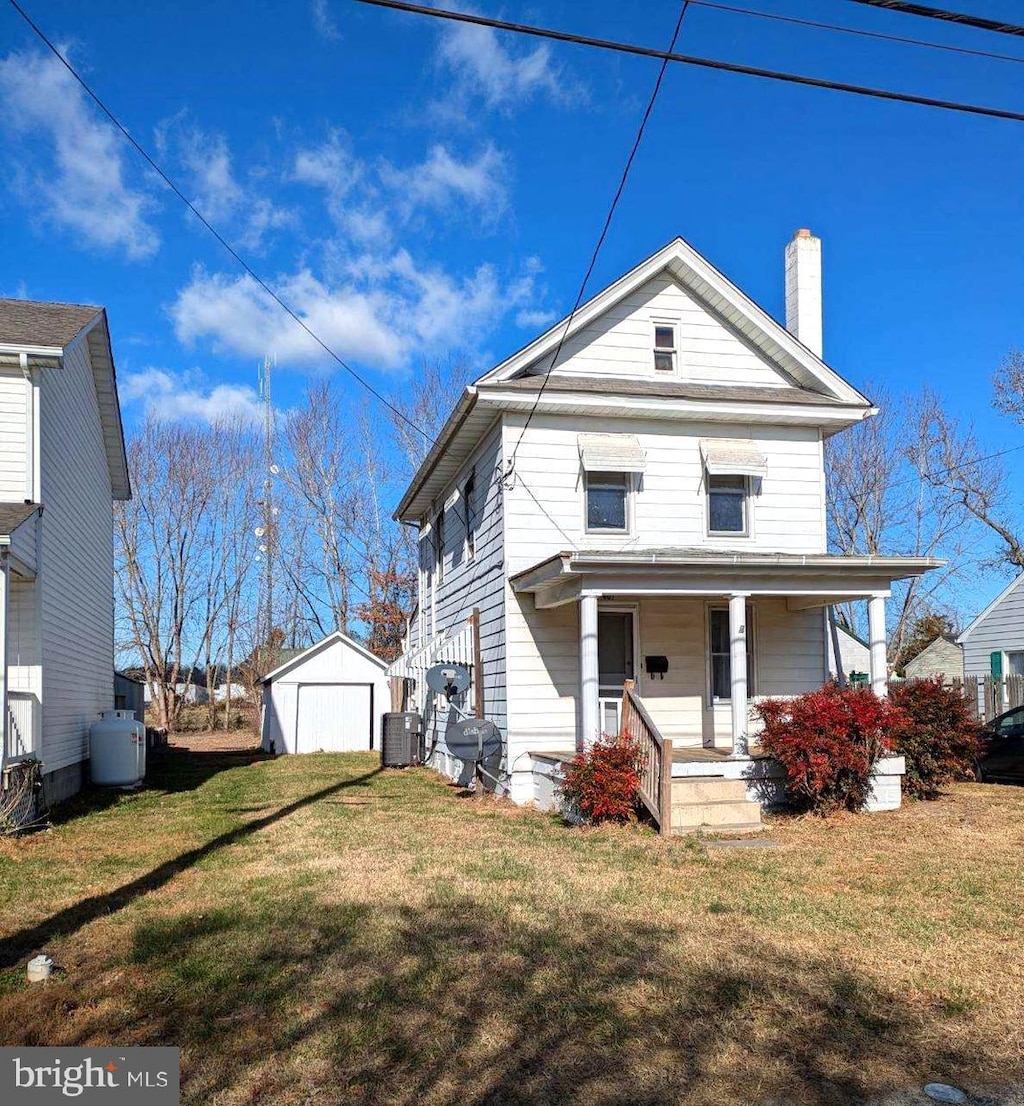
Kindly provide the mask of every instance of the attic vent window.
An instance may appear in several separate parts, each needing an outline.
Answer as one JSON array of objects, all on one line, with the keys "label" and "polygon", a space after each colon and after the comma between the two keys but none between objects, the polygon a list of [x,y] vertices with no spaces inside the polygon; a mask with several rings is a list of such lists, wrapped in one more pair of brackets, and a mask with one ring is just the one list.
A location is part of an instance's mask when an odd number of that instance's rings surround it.
[{"label": "attic vent window", "polygon": [[676,367],[676,334],[674,325],[662,324],[655,324],[654,353],[654,367],[657,372],[674,372]]}]

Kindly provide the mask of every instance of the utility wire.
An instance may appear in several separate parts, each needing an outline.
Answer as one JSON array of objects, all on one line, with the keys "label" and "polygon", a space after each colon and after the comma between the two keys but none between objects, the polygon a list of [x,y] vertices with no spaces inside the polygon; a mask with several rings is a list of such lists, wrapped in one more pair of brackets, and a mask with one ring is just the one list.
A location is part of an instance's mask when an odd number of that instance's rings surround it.
[{"label": "utility wire", "polygon": [[847,0],[850,2],[900,13],[942,21],[1017,37],[1024,37],[1024,26],[975,15],[937,8],[917,3],[911,3],[904,0]]},{"label": "utility wire", "polygon": [[1024,64],[1024,57],[937,42],[803,18],[761,11],[705,0],[691,0],[692,4],[718,11],[749,16],[761,19],[895,43],[988,59]]},{"label": "utility wire", "polygon": [[[663,60],[633,143],[588,266],[578,291],[573,307],[566,320],[548,370],[543,377],[533,404],[510,457],[505,473],[504,482],[509,488],[514,478],[517,454],[543,396],[547,384],[557,364],[558,359],[576,313],[582,301],[616,210],[625,188],[630,171],[638,151],[661,88],[669,60],[666,55]],[[669,53],[674,49],[687,11],[692,0],[683,0],[669,46]]]},{"label": "utility wire", "polygon": [[8,0],[11,5],[115,127],[169,188],[255,283],[331,358],[398,418],[429,441],[433,441],[432,437],[412,421],[365,378],[353,368],[322,339],[312,329],[271,287],[234,248],[198,209],[90,86],[16,0]]},{"label": "utility wire", "polygon": [[916,105],[980,116],[1024,122],[1024,113],[992,107],[942,99],[835,81],[668,51],[526,24],[505,21],[465,12],[428,7],[399,0],[355,0],[363,4],[517,33],[535,37],[639,56],[654,58],[692,66],[889,101]]}]

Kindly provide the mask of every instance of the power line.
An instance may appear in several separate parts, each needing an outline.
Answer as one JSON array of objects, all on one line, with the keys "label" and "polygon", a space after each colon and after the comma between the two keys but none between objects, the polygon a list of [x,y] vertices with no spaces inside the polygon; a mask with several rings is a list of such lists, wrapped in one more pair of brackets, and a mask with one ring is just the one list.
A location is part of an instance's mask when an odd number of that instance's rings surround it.
[{"label": "power line", "polygon": [[400,410],[318,336],[311,328],[270,286],[230,244],[224,237],[202,214],[148,152],[127,129],[16,0],[9,0],[11,5],[110,121],[168,187],[257,285],[320,347],[343,369],[397,417],[431,442],[431,436],[414,423]]},{"label": "power line", "polygon": [[[967,460],[940,470],[922,472],[920,476],[928,480],[934,480],[940,477],[995,459],[1024,450],[1024,443],[992,453]],[[911,477],[895,483],[889,487],[894,488],[916,482],[919,477]]]},{"label": "power line", "polygon": [[708,0],[691,0],[692,4],[713,10],[742,15],[809,28],[820,29],[861,37],[988,59],[1024,64],[1024,57],[930,41],[904,36],[780,14],[758,11],[748,8],[719,3]]},{"label": "power line", "polygon": [[[662,85],[668,64],[668,56],[663,59],[659,72],[613,198],[572,309],[566,320],[547,373],[543,377],[533,404],[510,457],[504,478],[507,485],[513,479],[518,450],[537,410],[547,384],[554,369],[575,315],[581,303],[626,184],[630,172]],[[674,50],[690,0],[683,0],[670,43],[669,52]]]},{"label": "power line", "polygon": [[1024,37],[1024,26],[1005,22],[971,14],[936,8],[922,4],[906,2],[902,0],[847,0],[850,2],[900,13],[942,21],[1017,37]]},{"label": "power line", "polygon": [[355,0],[363,4],[517,33],[529,36],[673,62],[708,69],[878,99],[1024,123],[1024,113],[998,108],[905,93],[756,67],[693,55],[688,55],[525,24],[489,18],[471,13],[428,7],[399,0]]}]

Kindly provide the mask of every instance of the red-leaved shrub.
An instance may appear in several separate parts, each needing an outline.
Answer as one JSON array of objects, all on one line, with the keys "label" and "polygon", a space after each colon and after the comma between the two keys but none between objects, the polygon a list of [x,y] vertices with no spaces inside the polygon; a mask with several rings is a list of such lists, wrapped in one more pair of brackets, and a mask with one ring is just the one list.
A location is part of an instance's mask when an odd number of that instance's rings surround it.
[{"label": "red-leaved shrub", "polygon": [[894,750],[906,758],[905,792],[919,798],[930,799],[937,797],[941,787],[955,780],[973,777],[975,759],[980,749],[980,728],[970,717],[967,701],[958,690],[943,686],[941,679],[922,679],[895,683],[889,688],[889,700],[906,715],[906,723],[895,733]]},{"label": "red-leaved shrub", "polygon": [[623,822],[634,819],[638,800],[640,780],[639,769],[640,752],[638,742],[628,733],[621,736],[602,734],[590,747],[579,753],[567,767],[560,791],[562,797],[569,810],[585,821],[595,823],[607,821]]},{"label": "red-leaved shrub", "polygon": [[842,688],[832,682],[821,689],[789,700],[765,700],[753,708],[765,725],[759,740],[764,751],[782,763],[785,769],[787,793],[796,806],[824,814],[840,809],[860,810],[868,797],[872,770],[877,761],[890,750],[895,732],[906,721],[900,710],[867,689]]}]

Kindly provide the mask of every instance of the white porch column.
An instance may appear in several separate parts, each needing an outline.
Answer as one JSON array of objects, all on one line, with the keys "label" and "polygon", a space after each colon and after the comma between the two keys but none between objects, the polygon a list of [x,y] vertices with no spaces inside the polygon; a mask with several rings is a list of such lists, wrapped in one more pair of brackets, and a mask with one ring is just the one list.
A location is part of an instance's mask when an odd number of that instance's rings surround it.
[{"label": "white porch column", "polygon": [[579,602],[580,634],[580,710],[581,740],[584,747],[589,746],[597,736],[600,724],[599,713],[598,615],[598,599],[596,595],[582,595]]},{"label": "white porch column", "polygon": [[875,593],[868,600],[868,613],[871,690],[881,698],[887,694],[887,659],[885,613],[885,605],[886,593]]},{"label": "white porch column", "polygon": [[[5,551],[0,557],[0,633],[0,716],[2,727],[2,756],[0,756],[0,768],[6,768],[8,758],[11,754],[10,743],[10,730],[8,704],[8,666],[7,647],[8,637],[10,580],[8,556]],[[35,746],[35,738],[33,734],[33,751],[39,756],[39,751]]]},{"label": "white porch column", "polygon": [[733,757],[748,757],[747,720],[748,705],[746,629],[746,593],[736,593],[729,596],[730,669],[731,673],[731,720],[733,751]]}]

